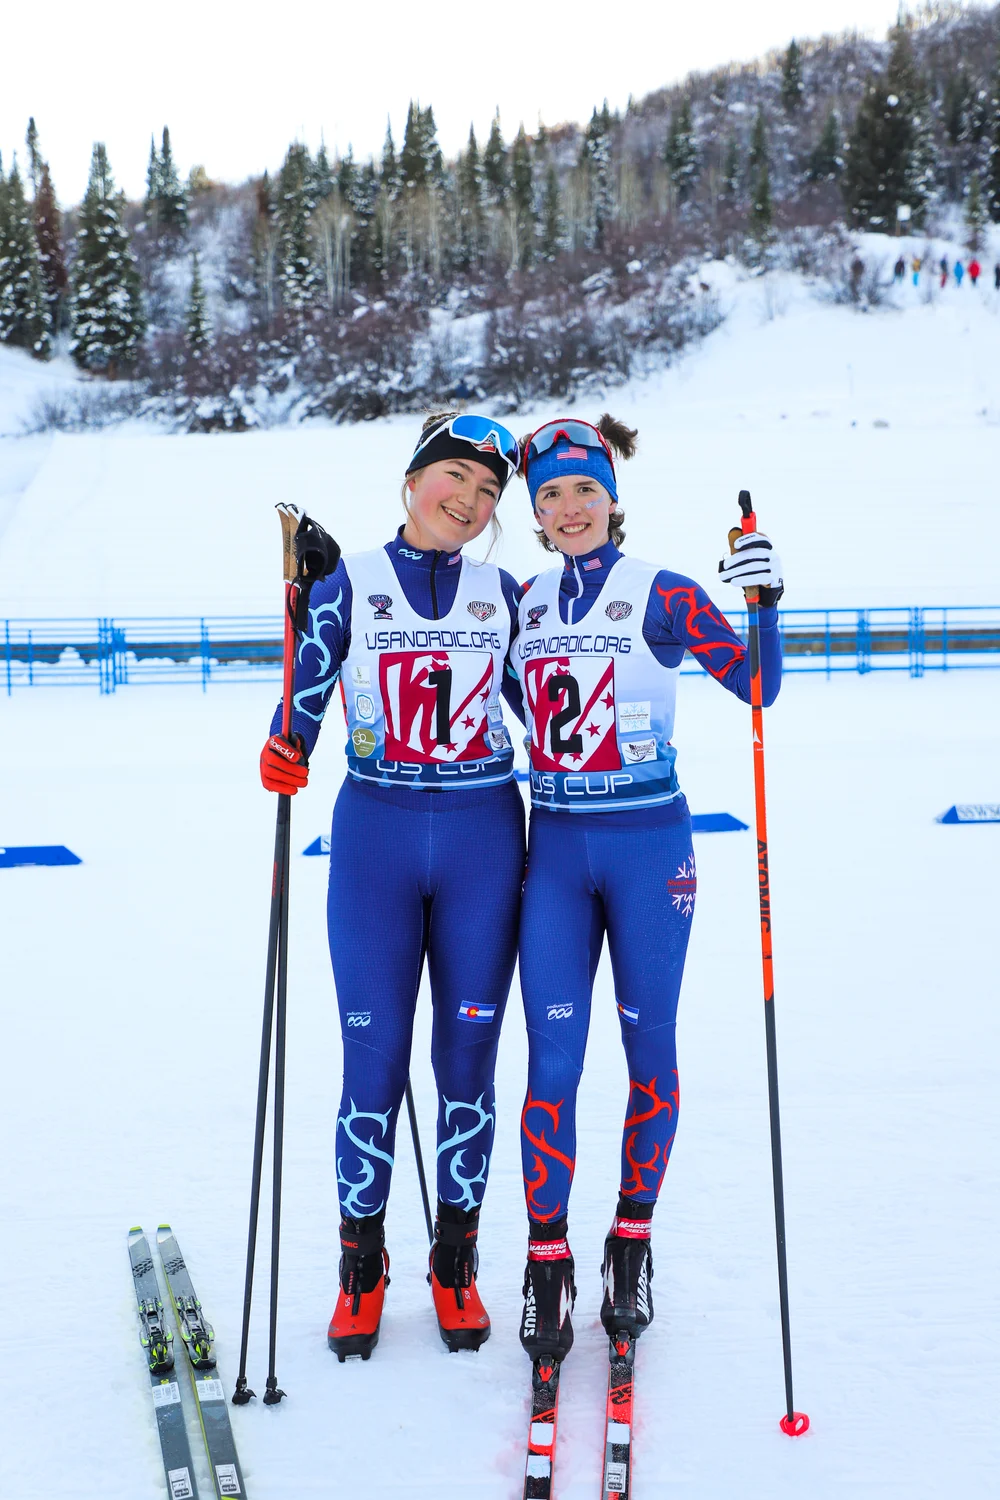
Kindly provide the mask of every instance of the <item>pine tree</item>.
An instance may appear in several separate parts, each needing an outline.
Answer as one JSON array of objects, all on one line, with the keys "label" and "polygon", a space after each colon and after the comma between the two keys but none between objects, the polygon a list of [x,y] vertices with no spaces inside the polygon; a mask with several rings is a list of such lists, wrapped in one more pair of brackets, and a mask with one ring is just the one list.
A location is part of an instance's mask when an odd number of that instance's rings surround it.
[{"label": "pine tree", "polygon": [[159,234],[160,224],[161,174],[159,155],[156,148],[155,139],[151,137],[149,159],[147,169],[144,209],[145,217],[155,238]]},{"label": "pine tree", "polygon": [[444,179],[444,167],[443,156],[437,138],[437,131],[432,107],[428,106],[420,115],[420,145],[424,160],[424,179],[428,186],[441,187]]},{"label": "pine tree", "polygon": [[773,208],[770,189],[768,160],[765,156],[756,177],[751,201],[750,214],[751,228],[756,238],[762,242],[767,238],[773,222]]},{"label": "pine tree", "polygon": [[978,254],[982,247],[987,216],[978,172],[973,172],[970,178],[965,206],[965,220],[967,228],[967,241],[969,250],[974,254]]},{"label": "pine tree", "polygon": [[32,186],[32,194],[33,198],[37,197],[41,180],[41,173],[43,163],[38,143],[39,139],[34,117],[30,117],[25,138],[28,152],[29,170],[29,176]]},{"label": "pine tree", "polygon": [[254,279],[263,312],[265,323],[270,324],[277,310],[278,291],[277,284],[278,252],[278,234],[272,185],[266,169],[256,187],[256,211],[252,239],[252,258]]},{"label": "pine tree", "polygon": [[785,55],[782,71],[781,97],[785,112],[792,114],[799,109],[803,101],[804,88],[801,51],[794,39],[792,39]]},{"label": "pine tree", "polygon": [[278,178],[276,223],[277,233],[277,281],[280,288],[282,303],[287,311],[299,314],[313,301],[319,287],[319,274],[313,258],[309,219],[316,205],[312,195],[312,165],[307,146],[296,142],[289,147]]},{"label": "pine tree", "polygon": [[614,194],[612,178],[612,136],[613,118],[606,99],[601,110],[594,108],[581,148],[581,164],[587,168],[589,188],[589,218],[586,237],[590,249],[603,249],[607,229],[614,216]]},{"label": "pine tree", "polygon": [[[328,198],[333,191],[334,183],[334,178],[325,144],[321,139],[321,144],[313,163],[311,190],[312,196],[317,203],[321,202]],[[351,151],[349,146],[348,154],[350,158]]]},{"label": "pine tree", "polygon": [[758,109],[754,124],[748,155],[748,174],[752,184],[768,156],[766,119],[762,105]]},{"label": "pine tree", "polygon": [[559,187],[555,166],[550,162],[547,168],[541,206],[540,253],[543,259],[549,262],[554,262],[563,247],[564,229],[563,219],[561,211]]},{"label": "pine tree", "polygon": [[185,331],[187,347],[196,358],[200,358],[206,351],[211,341],[211,327],[208,316],[206,296],[201,276],[198,255],[196,251],[192,255],[192,277],[186,310]]},{"label": "pine tree", "polygon": [[43,162],[34,207],[35,232],[42,275],[45,284],[47,304],[53,333],[60,331],[63,326],[68,282],[63,243],[61,218],[47,163]]},{"label": "pine tree", "polygon": [[405,188],[411,192],[425,185],[427,173],[427,165],[424,147],[423,130],[423,119],[419,104],[411,100],[409,106],[399,162],[400,177]]},{"label": "pine tree", "polygon": [[399,170],[390,123],[387,122],[387,130],[382,153],[380,171],[380,189],[390,199],[394,199],[398,191],[399,185]]},{"label": "pine tree", "polygon": [[735,136],[731,135],[727,142],[722,164],[721,182],[720,186],[722,196],[731,202],[738,196],[740,181],[740,159],[738,142]]},{"label": "pine tree", "polygon": [[16,161],[2,188],[3,200],[0,206],[0,341],[29,351],[36,359],[47,359],[51,356],[50,318],[34,230],[32,211],[25,197]]},{"label": "pine tree", "polygon": [[678,203],[685,202],[692,192],[698,171],[698,155],[694,137],[690,100],[685,97],[679,109],[673,112],[664,151],[664,159]]},{"label": "pine tree", "polygon": [[809,156],[808,177],[811,182],[832,181],[839,176],[844,164],[841,152],[841,133],[839,120],[836,110],[831,107],[816,145]]},{"label": "pine tree", "polygon": [[457,170],[459,262],[467,268],[477,263],[481,254],[483,226],[484,194],[483,169],[474,128],[471,124],[466,152],[459,159]]},{"label": "pine tree", "polygon": [[913,134],[911,120],[899,95],[892,91],[885,80],[873,77],[869,80],[848,142],[843,179],[843,193],[849,220],[858,228],[887,228],[894,224],[897,204],[908,201],[908,178]]},{"label": "pine tree", "polygon": [[985,186],[985,198],[991,220],[995,223],[1000,223],[1000,59],[994,73],[986,115],[984,134],[988,141]]},{"label": "pine tree", "polygon": [[162,140],[162,148],[159,160],[159,225],[161,229],[182,234],[188,228],[188,209],[186,193],[180,182],[172,154],[169,131],[164,125]]},{"label": "pine tree", "polygon": [[492,122],[490,133],[483,155],[483,171],[487,195],[493,206],[501,207],[506,203],[509,193],[509,176],[507,152],[504,146],[498,107]]},{"label": "pine tree", "polygon": [[964,66],[956,73],[950,73],[945,81],[941,112],[944,126],[952,145],[956,146],[967,138],[973,93],[971,81]]},{"label": "pine tree", "polygon": [[514,251],[512,262],[515,268],[523,268],[532,265],[535,249],[536,221],[534,199],[534,178],[530,147],[522,123],[515,138],[511,153],[511,208],[514,233]]},{"label": "pine tree", "polygon": [[71,281],[73,294],[71,354],[79,367],[114,375],[135,357],[145,329],[138,274],[124,221],[125,197],[116,191],[104,144],[98,143],[94,146],[87,190],[81,209]]}]

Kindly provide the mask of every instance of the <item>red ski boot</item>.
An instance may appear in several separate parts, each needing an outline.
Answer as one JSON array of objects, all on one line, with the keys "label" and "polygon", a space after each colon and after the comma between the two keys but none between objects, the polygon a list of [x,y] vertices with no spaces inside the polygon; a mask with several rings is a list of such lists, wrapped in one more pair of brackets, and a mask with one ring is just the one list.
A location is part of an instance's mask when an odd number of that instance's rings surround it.
[{"label": "red ski boot", "polygon": [[328,1344],[342,1363],[349,1356],[359,1356],[366,1361],[378,1342],[385,1290],[389,1283],[389,1257],[384,1248],[384,1214],[358,1220],[343,1219],[340,1228],[342,1254],[339,1268],[340,1290],[336,1307],[328,1331]]},{"label": "red ski boot", "polygon": [[478,1350],[490,1335],[490,1321],[477,1291],[478,1252],[476,1246],[480,1209],[463,1210],[439,1201],[435,1224],[435,1241],[430,1253],[429,1281],[442,1340],[450,1352],[462,1350]]}]

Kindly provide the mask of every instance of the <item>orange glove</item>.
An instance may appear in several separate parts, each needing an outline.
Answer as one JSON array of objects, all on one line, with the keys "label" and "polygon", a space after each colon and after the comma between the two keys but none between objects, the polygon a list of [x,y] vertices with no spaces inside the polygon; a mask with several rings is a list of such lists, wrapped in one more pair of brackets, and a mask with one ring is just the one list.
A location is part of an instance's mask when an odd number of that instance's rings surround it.
[{"label": "orange glove", "polygon": [[263,748],[260,758],[260,771],[262,784],[267,791],[292,795],[308,783],[308,757],[301,734],[293,732],[289,741],[278,734],[271,735]]}]

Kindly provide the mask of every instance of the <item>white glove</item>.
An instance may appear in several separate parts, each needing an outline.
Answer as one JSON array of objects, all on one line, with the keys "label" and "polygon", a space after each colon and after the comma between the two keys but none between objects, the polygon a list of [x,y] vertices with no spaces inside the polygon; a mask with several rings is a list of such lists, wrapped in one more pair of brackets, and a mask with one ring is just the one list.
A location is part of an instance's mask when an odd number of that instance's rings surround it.
[{"label": "white glove", "polygon": [[744,588],[755,587],[767,591],[771,597],[763,598],[760,602],[775,603],[783,590],[782,564],[768,537],[760,532],[742,534],[735,540],[733,553],[721,560],[719,564],[719,573],[723,581]]}]

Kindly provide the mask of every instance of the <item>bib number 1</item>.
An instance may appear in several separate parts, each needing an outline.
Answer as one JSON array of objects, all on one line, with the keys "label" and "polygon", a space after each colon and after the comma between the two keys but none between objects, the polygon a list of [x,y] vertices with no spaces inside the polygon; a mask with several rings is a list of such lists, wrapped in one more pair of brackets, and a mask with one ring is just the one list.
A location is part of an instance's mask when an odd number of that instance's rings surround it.
[{"label": "bib number 1", "polygon": [[451,706],[452,670],[450,666],[427,673],[427,683],[435,688],[435,739],[438,746],[451,744]]}]

